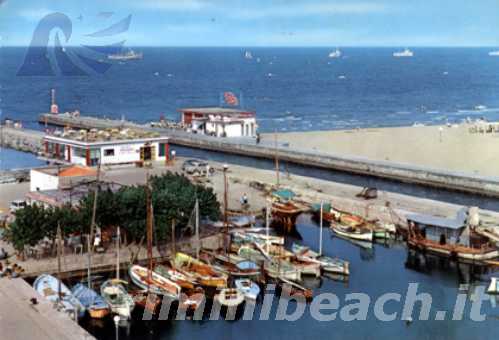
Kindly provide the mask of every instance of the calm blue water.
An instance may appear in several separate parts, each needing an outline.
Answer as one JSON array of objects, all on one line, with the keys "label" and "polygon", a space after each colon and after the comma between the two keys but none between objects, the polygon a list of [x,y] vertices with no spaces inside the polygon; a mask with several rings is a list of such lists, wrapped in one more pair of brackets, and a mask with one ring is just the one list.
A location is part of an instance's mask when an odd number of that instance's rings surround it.
[{"label": "calm blue water", "polygon": [[10,149],[0,148],[0,170],[18,169],[34,167],[35,166],[40,166],[44,164],[44,162],[36,158],[36,156],[30,153],[22,152]]},{"label": "calm blue water", "polygon": [[[488,315],[484,322],[475,322],[469,319],[471,302],[467,301],[465,317],[462,321],[451,321],[452,314],[459,285],[469,280],[465,267],[460,272],[456,267],[444,268],[434,261],[432,265],[411,269],[407,264],[407,251],[403,245],[397,244],[387,247],[376,244],[372,250],[362,249],[348,242],[334,237],[329,230],[324,230],[324,253],[330,256],[339,256],[351,262],[351,276],[349,282],[339,282],[324,278],[314,283],[307,279],[307,284],[316,286],[315,294],[327,292],[336,294],[342,306],[346,305],[345,298],[348,293],[366,293],[372,300],[366,321],[343,321],[338,317],[336,321],[320,322],[311,317],[309,306],[302,318],[292,322],[274,320],[277,308],[277,297],[274,303],[270,321],[258,321],[261,304],[257,305],[255,320],[230,322],[226,321],[172,321],[134,322],[129,330],[120,329],[120,339],[273,339],[382,339],[450,339],[493,338],[499,329],[499,324],[496,318],[499,314],[499,310],[488,301],[483,303],[482,313]],[[430,293],[432,297],[432,304],[429,321],[415,321],[408,326],[400,317],[405,294],[410,282],[419,283],[418,292]],[[299,242],[318,250],[318,227],[304,214],[298,220],[298,231],[302,239],[287,238],[288,246],[293,242]],[[380,296],[389,292],[403,294],[402,303],[390,302],[386,304],[386,313],[398,313],[398,317],[395,321],[385,322],[377,320],[373,312],[374,301]],[[113,339],[114,327],[109,319],[104,328],[85,323],[85,327],[100,339]],[[434,321],[435,313],[440,310],[447,311],[447,317],[441,321]],[[417,304],[412,318],[418,319],[420,308]],[[297,305],[290,304],[288,311],[290,315]],[[475,285],[484,285],[487,283],[475,281]]]},{"label": "calm blue water", "polygon": [[[244,106],[257,111],[261,131],[335,129],[356,127],[404,125],[420,122],[431,124],[458,121],[468,116],[499,119],[499,58],[489,57],[487,48],[416,48],[414,58],[392,58],[393,48],[345,48],[343,59],[328,59],[326,48],[252,48],[253,60],[243,59],[244,48],[141,48],[145,59],[115,65],[102,75],[78,77],[17,77],[16,73],[23,61],[25,48],[0,48],[0,79],[3,116],[34,122],[38,113],[49,110],[49,89],[57,88],[57,100],[62,111],[78,109],[84,114],[97,114],[143,121],[157,120],[161,114],[176,120],[178,107],[217,105],[220,92],[230,90],[237,94],[242,93]],[[489,108],[482,111],[473,110],[479,104]]]}]

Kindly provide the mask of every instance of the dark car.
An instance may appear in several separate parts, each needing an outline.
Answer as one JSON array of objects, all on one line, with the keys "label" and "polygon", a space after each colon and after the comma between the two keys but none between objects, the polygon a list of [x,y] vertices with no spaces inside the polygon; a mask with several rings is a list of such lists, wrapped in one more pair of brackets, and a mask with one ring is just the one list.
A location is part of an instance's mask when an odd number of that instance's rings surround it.
[{"label": "dark car", "polygon": [[214,171],[214,168],[209,166],[207,162],[199,160],[193,159],[189,159],[184,162],[182,166],[182,170],[188,174],[195,175],[206,175],[208,171],[211,175]]}]

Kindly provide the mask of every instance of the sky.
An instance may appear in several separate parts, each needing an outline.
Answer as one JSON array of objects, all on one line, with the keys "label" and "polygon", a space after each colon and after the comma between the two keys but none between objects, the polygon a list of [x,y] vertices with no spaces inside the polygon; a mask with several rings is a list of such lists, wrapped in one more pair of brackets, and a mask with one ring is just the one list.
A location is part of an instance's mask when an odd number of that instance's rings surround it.
[{"label": "sky", "polygon": [[[499,46],[499,0],[300,0],[138,0],[0,0],[0,44],[4,46],[26,46],[30,44],[37,26],[46,15],[57,12],[69,17],[72,25],[72,33],[66,44],[75,46],[83,44],[107,44],[125,40],[127,46],[298,46],[302,47],[331,46]],[[130,15],[131,19],[128,30],[97,38],[87,35],[111,27]],[[49,35],[53,37],[60,27],[53,22]]]}]

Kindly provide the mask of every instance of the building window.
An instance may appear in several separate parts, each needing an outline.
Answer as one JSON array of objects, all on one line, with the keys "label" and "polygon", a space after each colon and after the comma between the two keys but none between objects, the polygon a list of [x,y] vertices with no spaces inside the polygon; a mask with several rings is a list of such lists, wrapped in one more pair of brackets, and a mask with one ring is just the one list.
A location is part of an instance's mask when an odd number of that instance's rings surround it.
[{"label": "building window", "polygon": [[159,157],[165,157],[166,155],[166,143],[159,143],[159,154],[158,152]]},{"label": "building window", "polygon": [[114,156],[115,154],[115,150],[113,149],[105,149],[104,152],[104,156]]}]

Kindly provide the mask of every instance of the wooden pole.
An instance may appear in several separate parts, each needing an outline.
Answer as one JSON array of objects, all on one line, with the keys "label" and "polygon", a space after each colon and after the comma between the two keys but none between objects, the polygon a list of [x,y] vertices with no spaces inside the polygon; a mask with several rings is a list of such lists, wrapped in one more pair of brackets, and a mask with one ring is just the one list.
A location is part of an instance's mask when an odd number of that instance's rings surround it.
[{"label": "wooden pole", "polygon": [[62,235],[60,225],[58,222],[57,231],[57,255],[58,275],[58,301],[60,302],[62,299],[62,293],[61,291],[62,289],[61,284],[62,286],[61,275],[61,264],[62,244]]},{"label": "wooden pole", "polygon": [[116,277],[118,281],[120,278],[120,239],[121,236],[120,231],[120,227],[117,227],[117,239],[116,243],[117,253],[117,258]]},{"label": "wooden pole", "polygon": [[276,186],[278,189],[280,185],[279,170],[279,163],[278,148],[277,131],[275,130],[274,134],[275,146],[274,144],[275,150],[275,161],[276,179]]},{"label": "wooden pole", "polygon": [[323,239],[323,201],[321,201],[320,210],[320,227],[319,244],[319,253],[320,257],[322,255]]}]

